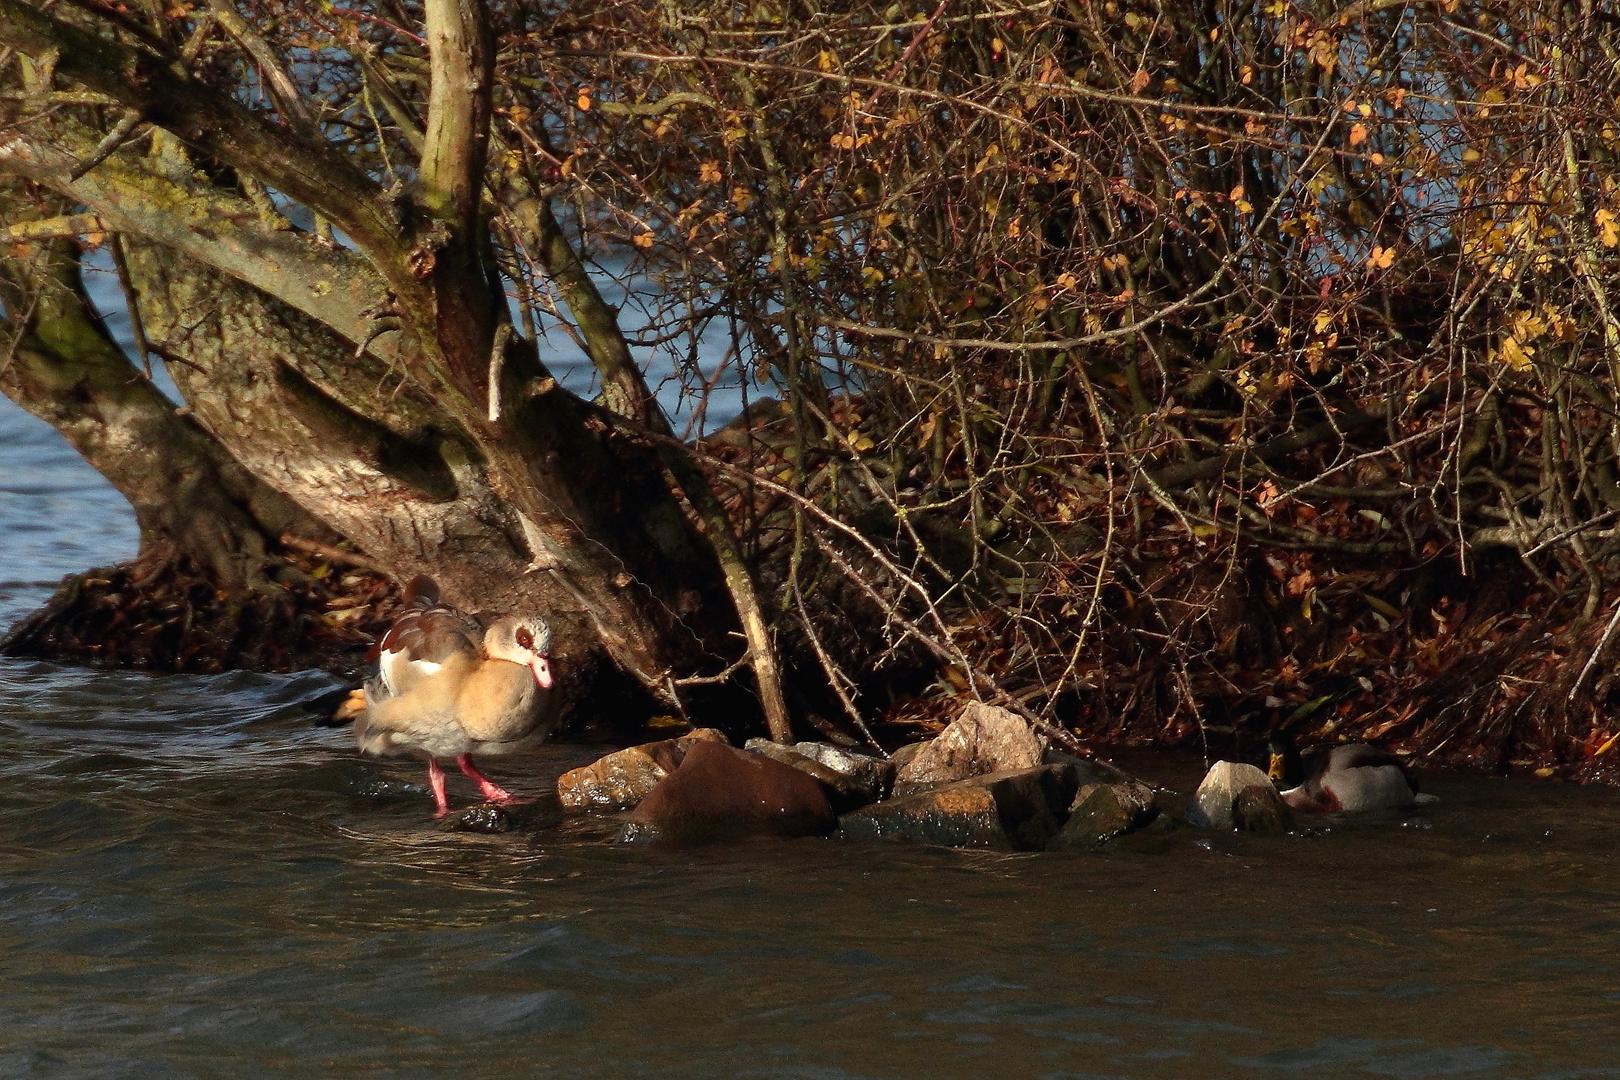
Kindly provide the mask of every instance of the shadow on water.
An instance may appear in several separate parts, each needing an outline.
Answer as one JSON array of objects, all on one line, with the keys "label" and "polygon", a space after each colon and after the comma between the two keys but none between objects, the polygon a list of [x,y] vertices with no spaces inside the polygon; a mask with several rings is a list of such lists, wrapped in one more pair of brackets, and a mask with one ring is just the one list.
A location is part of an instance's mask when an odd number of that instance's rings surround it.
[{"label": "shadow on water", "polygon": [[[1157,848],[1021,855],[804,841],[676,851],[613,847],[613,820],[586,817],[541,834],[477,836],[436,831],[419,764],[357,760],[345,732],[314,727],[300,703],[335,685],[326,675],[162,677],[0,659],[0,1077],[756,1077],[814,1080],[895,1077],[1181,1078],[1356,1077],[1620,1078],[1617,804],[1613,791],[1438,776],[1425,781],[1443,802],[1411,818],[1330,821],[1314,834],[1271,838],[1175,834]],[[126,508],[48,430],[0,404],[0,623],[41,602],[59,575],[131,555],[136,536]],[[597,750],[562,743],[493,765],[497,779],[536,792]],[[1184,791],[1197,779],[1198,763],[1154,758],[1125,764]]]}]

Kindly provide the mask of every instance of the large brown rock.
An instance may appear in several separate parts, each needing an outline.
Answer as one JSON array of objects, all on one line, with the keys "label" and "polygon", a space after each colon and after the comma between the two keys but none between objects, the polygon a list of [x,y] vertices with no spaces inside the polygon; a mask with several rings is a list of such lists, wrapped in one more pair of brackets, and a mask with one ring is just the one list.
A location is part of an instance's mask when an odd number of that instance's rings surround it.
[{"label": "large brown rock", "polygon": [[618,837],[620,841],[698,843],[752,833],[764,833],[787,837],[828,834],[837,821],[820,783],[805,772],[764,756],[743,751],[718,742],[701,741],[691,745],[679,767],[662,780],[641,800]]},{"label": "large brown rock", "polygon": [[1251,765],[1219,760],[1208,772],[1185,811],[1187,823],[1203,828],[1263,832],[1285,832],[1292,827],[1292,814],[1265,773]]},{"label": "large brown rock", "polygon": [[703,742],[727,743],[725,736],[715,729],[697,729],[677,739],[664,740],[628,748],[607,755],[590,764],[563,774],[557,781],[558,798],[565,809],[574,812],[590,810],[617,810],[635,806],[662,780],[677,769],[693,746]]},{"label": "large brown rock", "polygon": [[1074,769],[1060,764],[982,775],[871,805],[840,819],[839,837],[850,840],[919,842],[954,847],[983,847],[1034,850],[1043,848],[1058,831],[1079,783]]},{"label": "large brown rock", "polygon": [[940,735],[925,745],[900,767],[895,782],[895,795],[906,795],[934,786],[999,772],[1028,770],[1041,764],[1043,747],[1040,740],[1021,717],[1003,708],[972,702]]}]

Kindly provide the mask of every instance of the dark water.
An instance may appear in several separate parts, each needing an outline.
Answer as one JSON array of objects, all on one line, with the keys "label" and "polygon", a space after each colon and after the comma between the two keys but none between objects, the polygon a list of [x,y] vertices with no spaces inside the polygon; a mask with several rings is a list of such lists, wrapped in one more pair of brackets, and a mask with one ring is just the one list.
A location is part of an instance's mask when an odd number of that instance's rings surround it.
[{"label": "dark water", "polygon": [[[1415,818],[1339,823],[1323,836],[1177,838],[1165,850],[1013,855],[799,841],[673,852],[612,847],[612,824],[588,820],[535,836],[480,837],[436,832],[418,765],[357,761],[344,733],[313,728],[297,701],[333,684],[324,676],[147,677],[0,659],[0,1077],[761,1077],[828,1080],[863,1077],[1235,1078],[1346,1077],[1619,1078],[1620,792],[1437,776],[1427,785],[1444,800]],[[0,624],[39,604],[60,574],[132,554],[136,538],[127,510],[51,433],[0,399]],[[493,764],[499,781],[536,790],[596,750],[564,744]],[[1130,762],[1151,778],[1190,784],[1197,762]]]}]

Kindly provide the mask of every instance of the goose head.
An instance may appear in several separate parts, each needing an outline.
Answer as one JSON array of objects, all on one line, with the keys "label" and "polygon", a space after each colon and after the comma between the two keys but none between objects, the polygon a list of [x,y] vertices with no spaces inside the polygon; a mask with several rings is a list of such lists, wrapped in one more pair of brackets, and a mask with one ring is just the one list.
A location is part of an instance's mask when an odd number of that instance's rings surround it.
[{"label": "goose head", "polygon": [[522,665],[530,669],[537,685],[543,689],[549,689],[553,682],[548,656],[552,640],[551,628],[543,619],[528,616],[506,615],[495,620],[485,631],[484,650],[488,657]]}]

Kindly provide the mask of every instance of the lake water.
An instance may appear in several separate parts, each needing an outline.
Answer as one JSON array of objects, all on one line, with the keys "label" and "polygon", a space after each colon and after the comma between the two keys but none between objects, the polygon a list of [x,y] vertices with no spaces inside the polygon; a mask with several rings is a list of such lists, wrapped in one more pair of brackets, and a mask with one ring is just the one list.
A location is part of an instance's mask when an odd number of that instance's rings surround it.
[{"label": "lake water", "polygon": [[[613,846],[614,820],[589,817],[536,835],[475,836],[437,831],[419,764],[358,761],[345,732],[314,727],[299,701],[336,685],[327,675],[159,677],[0,660],[0,1077],[479,1077],[1054,1078],[1619,1078],[1620,792],[1442,775],[1425,780],[1442,801],[1415,817],[1335,822],[1313,836],[1247,837],[1177,833],[1158,846],[1018,855],[806,840],[671,851]],[[137,537],[127,507],[48,429],[0,398],[0,625],[41,604],[60,575],[133,555]],[[491,765],[498,782],[534,792],[603,748],[563,743]],[[1150,756],[1122,762],[1150,779],[1189,789],[1202,763]],[[471,803],[471,787],[452,775],[452,802]]]}]

